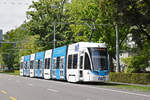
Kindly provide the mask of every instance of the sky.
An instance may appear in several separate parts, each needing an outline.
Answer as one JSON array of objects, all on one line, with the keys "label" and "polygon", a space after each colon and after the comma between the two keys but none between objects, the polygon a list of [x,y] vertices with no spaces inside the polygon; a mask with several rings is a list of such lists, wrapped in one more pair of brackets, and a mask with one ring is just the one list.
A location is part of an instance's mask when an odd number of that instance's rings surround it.
[{"label": "sky", "polygon": [[[10,29],[14,29],[20,26],[25,21],[26,17],[26,12],[28,9],[29,5],[31,5],[33,0],[5,0],[0,0],[0,29],[4,30],[3,31],[3,34],[7,33],[5,32],[12,30]],[[34,0],[34,1],[38,1],[36,0]]]}]

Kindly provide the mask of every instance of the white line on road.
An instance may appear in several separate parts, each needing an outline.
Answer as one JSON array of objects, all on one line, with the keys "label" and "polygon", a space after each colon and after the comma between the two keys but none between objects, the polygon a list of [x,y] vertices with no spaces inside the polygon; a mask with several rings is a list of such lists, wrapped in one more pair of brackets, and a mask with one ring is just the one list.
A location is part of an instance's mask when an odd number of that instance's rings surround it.
[{"label": "white line on road", "polygon": [[97,88],[99,89],[107,91],[111,91],[115,92],[124,93],[131,95],[135,95],[140,96],[149,97],[150,99],[150,95],[141,94],[129,92],[122,91],[110,89],[101,88]]},{"label": "white line on road", "polygon": [[10,80],[11,80],[11,78],[7,79]]},{"label": "white line on road", "polygon": [[16,82],[19,83],[21,82],[17,80]]},{"label": "white line on road", "polygon": [[[102,88],[90,86],[80,85],[75,85],[77,86],[89,88],[97,89],[101,90],[110,91],[121,93],[124,93],[129,95],[133,95],[146,97],[150,98],[150,95],[148,95],[136,93],[123,91],[110,89]],[[74,85],[76,84],[71,84]]]},{"label": "white line on road", "polygon": [[88,98],[87,98],[86,100],[92,100]]},{"label": "white line on road", "polygon": [[33,84],[28,84],[28,86],[33,86]]},{"label": "white line on road", "polygon": [[55,92],[55,93],[60,91],[53,89],[48,89],[48,91]]},{"label": "white line on road", "polygon": [[[59,82],[53,81],[48,80],[50,81],[40,80],[38,81],[42,81],[45,82],[43,81],[48,82],[53,82],[59,84],[64,84],[62,85],[66,84],[65,85],[75,86],[80,87],[78,86],[82,87],[91,88],[101,90],[107,91],[111,91],[120,93],[124,93],[129,95],[133,95],[146,97],[150,98],[150,95],[148,95],[137,93],[129,92],[117,90],[111,89],[102,88],[98,87],[91,86],[87,85],[89,86],[85,85],[73,84],[61,82],[57,81]],[[48,91],[55,92],[60,92],[58,90],[52,89],[48,89]],[[33,84],[28,84],[29,86],[33,86]],[[23,76],[23,78],[24,78],[24,77]],[[11,78],[10,79],[11,81]],[[27,78],[26,77],[26,79],[27,79]],[[9,79],[8,78],[8,80],[9,80]],[[33,80],[33,79],[32,78],[32,80]]]},{"label": "white line on road", "polygon": [[[150,98],[150,95],[148,95],[136,93],[123,91],[111,89],[102,88],[98,87],[91,86],[87,85],[89,86],[85,85],[75,84],[65,83],[65,85],[77,86],[78,88],[78,86],[83,87],[96,89],[108,91],[111,91],[120,93],[124,93],[129,95],[133,95],[146,97]],[[55,80],[55,83],[64,84],[62,81],[62,83],[60,82],[56,82]],[[52,81],[51,80],[51,82],[52,82]]]}]

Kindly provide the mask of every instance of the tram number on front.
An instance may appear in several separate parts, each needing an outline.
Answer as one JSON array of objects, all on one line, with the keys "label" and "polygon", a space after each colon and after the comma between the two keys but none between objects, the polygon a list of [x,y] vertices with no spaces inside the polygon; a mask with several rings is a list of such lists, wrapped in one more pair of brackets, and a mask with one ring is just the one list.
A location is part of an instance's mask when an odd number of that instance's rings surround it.
[{"label": "tram number on front", "polygon": [[98,80],[105,80],[105,77],[98,77]]}]

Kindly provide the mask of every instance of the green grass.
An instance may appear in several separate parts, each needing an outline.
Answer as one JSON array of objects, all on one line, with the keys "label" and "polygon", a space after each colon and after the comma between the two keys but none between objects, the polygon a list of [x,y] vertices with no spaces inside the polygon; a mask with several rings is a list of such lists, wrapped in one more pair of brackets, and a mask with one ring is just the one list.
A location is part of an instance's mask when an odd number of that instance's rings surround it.
[{"label": "green grass", "polygon": [[117,86],[112,86],[115,88],[125,89],[130,90],[137,91],[150,92],[150,87],[146,86],[142,86],[130,85],[119,85]]},{"label": "green grass", "polygon": [[109,88],[117,88],[125,90],[134,91],[146,92],[150,92],[150,86],[142,85],[144,86],[140,85],[129,85],[123,84],[109,83],[100,83],[100,86],[103,86]]},{"label": "green grass", "polygon": [[19,70],[14,70],[16,71],[11,71],[7,72],[1,71],[0,72],[1,73],[12,75],[19,75],[20,74]]}]

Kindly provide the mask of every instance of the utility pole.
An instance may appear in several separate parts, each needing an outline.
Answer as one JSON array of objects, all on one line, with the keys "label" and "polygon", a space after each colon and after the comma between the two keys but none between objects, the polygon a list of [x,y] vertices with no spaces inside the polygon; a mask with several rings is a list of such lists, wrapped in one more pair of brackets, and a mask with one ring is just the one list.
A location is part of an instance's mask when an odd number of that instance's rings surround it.
[{"label": "utility pole", "polygon": [[55,44],[56,40],[55,37],[56,27],[56,23],[54,23],[54,50],[55,48]]},{"label": "utility pole", "polygon": [[116,72],[120,72],[120,67],[119,54],[119,34],[118,29],[118,25],[117,23],[115,27],[116,31]]},{"label": "utility pole", "polygon": [[1,48],[1,43],[3,39],[2,37],[3,35],[2,36],[3,32],[0,28],[0,46]]}]

